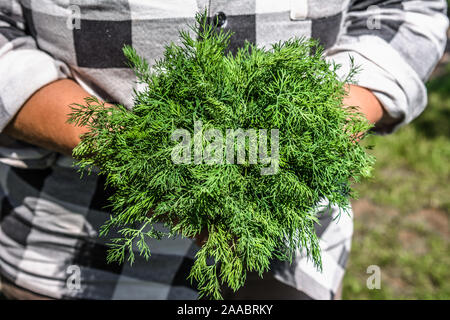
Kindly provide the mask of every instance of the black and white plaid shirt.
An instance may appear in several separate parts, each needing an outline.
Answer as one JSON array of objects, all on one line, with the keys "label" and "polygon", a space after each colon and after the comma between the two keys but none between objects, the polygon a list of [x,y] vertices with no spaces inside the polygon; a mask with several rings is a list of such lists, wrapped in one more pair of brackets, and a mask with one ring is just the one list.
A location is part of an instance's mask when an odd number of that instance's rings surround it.
[{"label": "black and white plaid shirt", "polygon": [[[208,8],[210,15],[217,18],[221,27],[234,31],[230,50],[236,50],[246,39],[262,47],[296,36],[316,37],[327,50],[326,57],[342,65],[342,75],[349,69],[349,55],[362,67],[358,80],[359,85],[371,89],[384,106],[387,115],[376,128],[381,133],[389,133],[420,115],[427,103],[425,81],[443,53],[448,25],[445,0],[385,1],[377,0],[115,0],[0,0],[0,131],[4,128],[24,103],[36,90],[57,79],[72,78],[90,93],[110,102],[116,102],[131,107],[135,75],[124,64],[123,45],[130,44],[151,63],[163,55],[164,45],[178,40],[178,30],[193,22],[195,12]],[[0,217],[0,273],[19,286],[53,298],[122,299],[195,299],[198,293],[186,280],[197,247],[191,240],[178,238],[155,241],[150,244],[153,253],[148,263],[139,257],[133,266],[106,263],[106,239],[98,238],[98,230],[109,214],[102,210],[110,191],[104,188],[104,180],[95,175],[80,177],[72,166],[73,159],[10,138],[0,133],[0,194],[2,198]],[[338,211],[334,207],[331,214],[324,213],[317,228],[322,250],[324,269],[320,274],[300,251],[293,265],[275,262],[272,271],[277,279],[302,291],[314,299],[331,299],[342,280],[350,247],[353,227],[351,215],[342,215],[339,221],[331,221]]]}]

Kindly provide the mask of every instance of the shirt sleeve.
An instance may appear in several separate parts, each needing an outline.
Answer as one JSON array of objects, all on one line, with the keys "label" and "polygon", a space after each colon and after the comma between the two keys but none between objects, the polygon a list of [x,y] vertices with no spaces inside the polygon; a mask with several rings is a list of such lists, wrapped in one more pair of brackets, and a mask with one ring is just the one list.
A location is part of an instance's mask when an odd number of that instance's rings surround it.
[{"label": "shirt sleeve", "polygon": [[389,1],[371,0],[352,0],[344,20],[345,26],[336,44],[325,53],[328,58],[341,65],[338,72],[343,78],[350,68],[350,56],[354,58],[354,64],[360,67],[360,71],[356,77],[357,84],[371,90],[384,107],[386,114],[373,130],[381,134],[391,133],[403,125],[408,123],[421,114],[427,104],[427,91],[424,83],[428,78],[444,52],[447,38],[448,19],[446,15],[447,9],[447,4],[445,0],[409,1],[393,0]]},{"label": "shirt sleeve", "polygon": [[29,29],[23,17],[23,12],[22,8],[16,0],[0,1],[0,117],[0,132],[2,132],[11,119],[12,119],[22,106],[34,93],[42,87],[56,80],[66,78],[68,73],[68,67],[62,62],[54,59],[49,55],[43,51],[38,49],[36,42],[29,32]]}]

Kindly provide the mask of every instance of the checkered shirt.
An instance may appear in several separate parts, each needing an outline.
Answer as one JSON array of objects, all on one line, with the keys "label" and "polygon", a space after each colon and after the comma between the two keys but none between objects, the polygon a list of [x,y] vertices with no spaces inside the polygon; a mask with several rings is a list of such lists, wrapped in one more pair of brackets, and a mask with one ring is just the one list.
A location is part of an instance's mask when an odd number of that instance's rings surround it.
[{"label": "checkered shirt", "polygon": [[[314,37],[325,47],[326,58],[342,65],[340,75],[345,75],[350,68],[349,55],[362,70],[358,76],[358,84],[371,90],[386,109],[386,115],[375,128],[378,133],[389,133],[417,117],[427,105],[425,82],[444,51],[448,24],[445,0],[412,1],[390,0],[169,0],[0,0],[0,131],[4,128],[30,96],[40,88],[58,79],[71,78],[91,94],[107,101],[132,107],[136,76],[126,66],[122,50],[123,44],[131,45],[152,64],[161,57],[166,44],[178,41],[178,31],[193,22],[195,13],[207,8],[211,18],[217,19],[220,27],[234,32],[230,47],[233,52],[247,40],[261,47],[293,37]],[[196,289],[186,279],[198,248],[190,239],[174,238],[151,242],[152,256],[148,262],[138,256],[134,265],[106,264],[107,238],[98,237],[98,229],[110,215],[104,208],[111,191],[105,187],[103,178],[95,174],[81,178],[74,167],[72,158],[12,139],[0,133],[0,274],[19,286],[37,293],[55,298],[112,299],[196,299]],[[334,221],[339,209],[332,207],[329,211],[319,212],[320,222],[316,227],[322,251],[323,272],[318,272],[300,250],[292,264],[274,261],[271,269],[276,279],[305,293],[313,299],[332,299],[342,280],[350,249],[353,226],[351,212]]]}]

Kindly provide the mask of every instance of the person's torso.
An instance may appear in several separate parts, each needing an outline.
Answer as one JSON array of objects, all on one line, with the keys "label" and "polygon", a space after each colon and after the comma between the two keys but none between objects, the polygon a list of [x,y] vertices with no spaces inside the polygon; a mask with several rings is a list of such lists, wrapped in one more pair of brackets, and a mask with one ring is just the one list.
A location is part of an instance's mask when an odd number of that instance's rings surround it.
[{"label": "person's torso", "polygon": [[324,47],[328,48],[334,44],[342,27],[343,16],[350,0],[281,0],[277,1],[267,0],[129,0],[104,1],[94,0],[72,1],[62,0],[32,2],[31,9],[26,4],[30,1],[23,1],[26,23],[39,48],[47,52],[53,57],[66,63],[71,68],[74,77],[82,81],[104,99],[131,106],[134,74],[127,66],[122,50],[124,45],[131,45],[151,64],[162,57],[165,45],[179,41],[179,29],[188,29],[188,25],[193,23],[195,14],[206,8],[212,21],[217,21],[218,27],[233,32],[229,49],[234,52],[247,41],[267,47],[274,43],[294,37],[312,37],[318,39]]},{"label": "person's torso", "polygon": [[[104,239],[98,239],[98,230],[109,214],[101,211],[107,197],[103,183],[95,176],[80,178],[71,164],[72,159],[0,135],[0,183],[4,198],[0,222],[3,232],[0,237],[9,247],[0,256],[5,273],[16,275],[16,283],[35,283],[36,291],[59,287],[56,297],[69,296],[112,298],[124,298],[131,287],[142,298],[192,297],[196,295],[185,280],[196,249],[189,239],[184,239],[154,243],[153,265],[140,260],[135,267],[106,265]],[[28,31],[35,39],[39,48],[67,64],[73,78],[89,92],[107,101],[123,104],[131,109],[135,77],[133,71],[128,68],[122,51],[123,45],[131,45],[151,64],[163,56],[165,44],[179,41],[179,30],[188,28],[194,21],[195,14],[207,7],[211,21],[216,21],[219,27],[234,32],[229,49],[234,52],[247,41],[267,47],[274,43],[294,37],[318,38],[326,49],[332,46],[342,30],[342,22],[349,0],[274,0],[123,0],[107,1],[91,0],[75,1],[61,0],[21,1]],[[103,287],[94,284],[81,293],[68,291],[65,285],[68,269],[71,265],[80,266],[84,284],[99,279],[105,283]],[[140,292],[141,283],[146,283],[147,293]],[[351,228],[337,232],[351,236]],[[46,278],[38,275],[39,268],[44,268]]]}]

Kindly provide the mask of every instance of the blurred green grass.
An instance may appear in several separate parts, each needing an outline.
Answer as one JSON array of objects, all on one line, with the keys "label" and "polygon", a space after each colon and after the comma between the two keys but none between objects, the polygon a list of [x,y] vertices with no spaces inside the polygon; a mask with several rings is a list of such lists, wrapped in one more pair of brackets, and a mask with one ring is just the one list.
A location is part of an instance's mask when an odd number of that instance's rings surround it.
[{"label": "blurred green grass", "polygon": [[[449,233],[450,203],[450,65],[446,65],[442,74],[428,83],[429,102],[425,112],[410,124],[388,136],[372,136],[365,142],[369,145],[374,145],[374,149],[370,151],[377,159],[372,179],[355,186],[360,199],[353,202],[355,217],[355,230],[352,250],[344,283],[343,299],[450,299],[450,237]],[[367,278],[371,275],[365,272],[370,265],[378,265],[381,269],[381,289],[369,290],[366,285]]]}]

